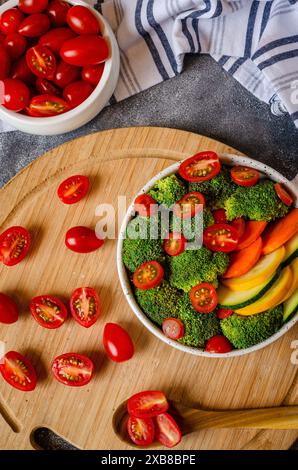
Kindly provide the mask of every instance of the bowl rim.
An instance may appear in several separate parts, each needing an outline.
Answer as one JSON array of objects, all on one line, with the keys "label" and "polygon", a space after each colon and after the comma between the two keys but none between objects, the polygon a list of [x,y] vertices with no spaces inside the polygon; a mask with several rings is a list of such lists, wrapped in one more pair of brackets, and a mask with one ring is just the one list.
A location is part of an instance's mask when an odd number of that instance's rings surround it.
[{"label": "bowl rim", "polygon": [[[33,117],[24,115],[5,108],[4,106],[0,105],[0,118],[4,120],[6,117],[11,125],[26,124],[31,124],[36,127],[44,127],[53,124],[56,126],[63,123],[67,120],[73,119],[80,115],[89,108],[90,104],[94,103],[100,96],[110,78],[112,70],[112,66],[114,59],[119,52],[115,36],[107,20],[103,16],[102,14],[89,4],[82,0],[64,0],[68,3],[74,6],[77,5],[82,5],[89,9],[99,20],[102,31],[102,36],[107,40],[110,51],[110,57],[106,60],[103,74],[100,81],[88,98],[81,103],[81,104],[67,112],[57,116],[41,117]],[[18,5],[18,0],[9,0],[0,6],[0,15],[5,11]]]},{"label": "bowl rim", "polygon": [[[117,245],[117,268],[122,290],[129,305],[136,316],[147,329],[154,335],[165,343],[183,352],[197,356],[212,358],[231,358],[241,356],[255,352],[271,344],[281,337],[288,331],[289,331],[298,320],[298,314],[280,328],[276,333],[265,340],[251,347],[242,349],[235,349],[228,353],[209,353],[202,349],[183,345],[165,336],[160,328],[153,323],[139,307],[133,294],[127,272],[122,260],[122,250],[127,224],[132,218],[135,197],[141,194],[148,192],[157,180],[170,175],[176,173],[183,159],[174,163],[160,172],[148,181],[135,196],[128,209],[121,225]],[[273,181],[283,183],[296,197],[296,206],[298,199],[298,189],[294,182],[289,180],[283,176],[276,170],[269,166],[252,158],[240,155],[228,153],[219,153],[220,161],[228,165],[235,164],[239,164],[251,167],[258,170]]]}]

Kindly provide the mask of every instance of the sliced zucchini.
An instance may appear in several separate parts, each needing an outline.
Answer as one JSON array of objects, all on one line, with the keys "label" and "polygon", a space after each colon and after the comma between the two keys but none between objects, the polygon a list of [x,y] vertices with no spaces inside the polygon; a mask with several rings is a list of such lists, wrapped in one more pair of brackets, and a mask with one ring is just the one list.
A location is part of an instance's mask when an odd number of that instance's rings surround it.
[{"label": "sliced zucchini", "polygon": [[284,267],[290,264],[294,259],[298,257],[298,232],[284,245],[285,249],[285,255],[284,259],[282,263],[282,267]]},{"label": "sliced zucchini", "polygon": [[292,317],[298,312],[298,289],[296,289],[296,290],[292,295],[290,298],[288,298],[284,304],[284,310],[283,317],[283,321],[287,321]]},{"label": "sliced zucchini", "polygon": [[279,266],[284,258],[285,254],[285,250],[284,245],[280,247],[271,253],[260,258],[253,268],[245,274],[236,278],[228,279],[223,279],[222,282],[224,285],[235,291],[243,291],[247,289],[250,289],[264,283],[268,278],[272,276]]},{"label": "sliced zucchini", "polygon": [[243,308],[255,302],[263,296],[272,286],[279,277],[279,272],[275,272],[271,277],[261,284],[250,289],[242,291],[234,291],[225,286],[221,285],[218,289],[217,292],[219,307],[227,309],[234,309],[232,310]]},{"label": "sliced zucchini", "polygon": [[280,275],[276,281],[272,286],[260,299],[246,307],[239,309],[237,309],[234,311],[240,315],[252,315],[257,314],[274,307],[280,304],[283,300],[286,294],[291,287],[293,278],[291,267],[287,266],[282,270]]}]

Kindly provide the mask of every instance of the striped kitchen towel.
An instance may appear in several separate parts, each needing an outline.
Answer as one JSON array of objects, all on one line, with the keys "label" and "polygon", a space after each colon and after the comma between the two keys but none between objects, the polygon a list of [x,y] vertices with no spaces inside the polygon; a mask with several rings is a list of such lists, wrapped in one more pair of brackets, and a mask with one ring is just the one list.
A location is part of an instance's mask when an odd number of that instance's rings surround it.
[{"label": "striped kitchen towel", "polygon": [[[270,105],[273,113],[277,115],[289,113],[298,128],[298,0],[118,0],[98,0],[94,5],[108,20],[116,34],[121,54],[121,68],[119,81],[111,102],[116,102],[179,74],[183,69],[184,56],[188,53],[209,54],[227,71],[246,88],[257,97]],[[93,6],[96,0],[88,0]]]}]

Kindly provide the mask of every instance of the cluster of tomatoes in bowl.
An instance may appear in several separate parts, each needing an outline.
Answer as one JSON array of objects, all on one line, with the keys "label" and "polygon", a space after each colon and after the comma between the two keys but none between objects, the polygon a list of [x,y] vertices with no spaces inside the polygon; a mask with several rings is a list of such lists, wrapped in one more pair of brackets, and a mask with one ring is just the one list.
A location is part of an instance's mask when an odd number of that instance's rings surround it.
[{"label": "cluster of tomatoes in bowl", "polygon": [[48,117],[62,114],[78,106],[90,96],[102,77],[105,63],[109,56],[109,47],[106,40],[101,36],[100,25],[98,19],[89,8],[81,5],[71,5],[61,0],[19,0],[18,6],[4,11],[0,18],[0,103],[9,110],[34,117]]},{"label": "cluster of tomatoes in bowl", "polygon": [[[68,308],[60,298],[47,294],[34,297],[28,307],[34,320],[42,327],[48,329],[56,329],[61,327],[67,320],[69,310],[74,320],[83,327],[90,328],[96,323],[100,316],[100,297],[92,287],[79,287],[72,293]],[[53,375],[59,382],[69,386],[80,387],[88,384],[92,378],[94,370],[94,364],[89,357],[73,352],[60,355],[53,360],[51,367]],[[0,373],[7,382],[16,389],[23,391],[31,391],[35,389],[37,382],[37,374],[29,359],[16,351],[8,351],[0,360]],[[28,230],[23,227],[15,226],[9,228],[0,235],[0,262],[6,266],[12,267],[20,263],[30,252],[31,238]],[[111,360],[118,363],[124,362],[132,358],[134,354],[134,345],[129,334],[117,323],[106,323],[104,328],[102,341],[106,353]],[[99,249],[103,244],[103,240],[96,237],[95,231],[87,227],[80,226],[71,228],[67,233],[65,239],[65,245],[72,251],[76,253],[88,253]],[[89,188],[89,178],[83,175],[74,175],[61,183],[57,192],[57,197],[65,204],[71,205],[77,203],[86,196]],[[0,323],[8,325],[16,323],[19,317],[19,308],[13,297],[0,292]]]}]

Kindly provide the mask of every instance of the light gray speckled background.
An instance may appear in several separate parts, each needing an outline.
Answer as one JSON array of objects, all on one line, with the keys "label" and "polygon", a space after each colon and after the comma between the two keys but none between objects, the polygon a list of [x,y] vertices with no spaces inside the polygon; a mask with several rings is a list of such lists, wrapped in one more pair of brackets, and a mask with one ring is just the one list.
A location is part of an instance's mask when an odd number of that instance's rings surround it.
[{"label": "light gray speckled background", "polygon": [[[291,180],[298,171],[298,131],[288,117],[276,118],[270,112],[268,106],[259,102],[223,71],[219,67],[213,60],[206,56],[189,57],[186,62],[186,70],[182,75],[152,88],[123,102],[106,109],[89,124],[75,132],[55,137],[42,137],[26,135],[16,131],[0,135],[0,187],[22,168],[49,149],[57,146],[67,140],[96,131],[110,128],[147,125],[154,126],[172,127],[200,133],[215,138],[241,150],[248,155],[272,166]],[[39,445],[48,449],[73,448],[43,428],[36,436]]]}]

